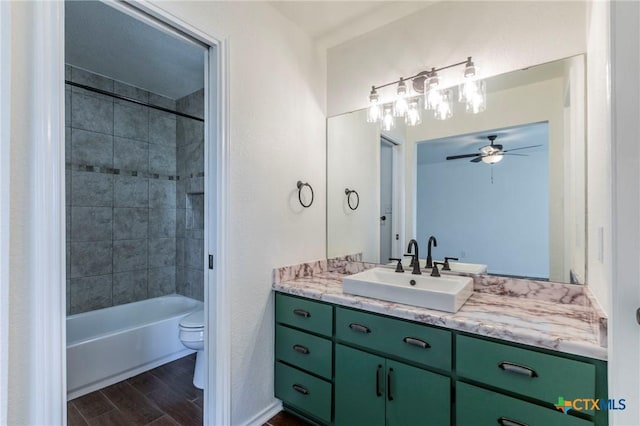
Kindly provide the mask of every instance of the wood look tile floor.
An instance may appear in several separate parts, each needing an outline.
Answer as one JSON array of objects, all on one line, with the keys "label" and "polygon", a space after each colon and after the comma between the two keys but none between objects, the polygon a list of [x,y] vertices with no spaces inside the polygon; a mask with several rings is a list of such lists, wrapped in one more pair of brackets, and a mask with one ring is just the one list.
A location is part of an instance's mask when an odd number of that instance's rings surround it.
[{"label": "wood look tile floor", "polygon": [[114,426],[132,425],[175,426],[201,426],[203,422],[202,410],[203,402],[203,391],[194,387],[192,383],[195,360],[194,354],[164,365],[108,387],[69,401],[67,405],[69,426],[91,426],[95,425]]},{"label": "wood look tile floor", "polygon": [[[150,426],[203,426],[203,391],[194,387],[192,383],[195,360],[194,354],[164,365],[108,387],[69,401],[67,405],[68,426],[125,426],[129,425]],[[292,414],[282,411],[267,422],[264,426],[306,426],[310,424]]]}]

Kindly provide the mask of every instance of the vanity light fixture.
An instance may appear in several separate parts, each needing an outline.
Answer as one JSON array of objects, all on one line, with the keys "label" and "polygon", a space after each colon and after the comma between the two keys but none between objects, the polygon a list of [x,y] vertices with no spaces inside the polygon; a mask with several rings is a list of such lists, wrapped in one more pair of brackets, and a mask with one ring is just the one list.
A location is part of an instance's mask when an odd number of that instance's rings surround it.
[{"label": "vanity light fixture", "polygon": [[[423,95],[424,109],[433,112],[435,119],[444,120],[453,116],[453,89],[446,87],[442,88],[439,72],[451,68],[464,65],[464,82],[458,86],[458,101],[465,104],[466,111],[472,113],[480,113],[486,109],[486,85],[484,81],[477,78],[477,70],[471,56],[464,61],[439,68],[432,67],[430,71],[422,71],[412,76],[406,78],[402,77],[398,80],[378,86],[372,86],[369,98],[370,104],[367,114],[367,121],[373,123],[380,122],[384,131],[395,127],[394,117],[404,117],[406,125],[413,126],[421,123],[421,118],[419,110],[419,96]],[[376,90],[397,84],[396,97],[390,104],[380,105],[378,91]],[[407,88],[407,80],[412,82],[411,87]]]}]

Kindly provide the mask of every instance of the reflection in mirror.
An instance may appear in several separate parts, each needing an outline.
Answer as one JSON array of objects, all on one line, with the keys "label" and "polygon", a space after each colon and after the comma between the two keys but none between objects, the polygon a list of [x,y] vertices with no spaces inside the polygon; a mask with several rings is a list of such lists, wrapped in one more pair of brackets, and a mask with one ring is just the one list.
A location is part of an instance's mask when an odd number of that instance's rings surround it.
[{"label": "reflection in mirror", "polygon": [[[367,123],[365,109],[328,119],[327,162],[327,257],[361,253],[364,261],[387,264],[389,257],[403,257],[408,240],[416,238],[420,245],[420,257],[425,259],[428,237],[435,235],[439,245],[433,248],[433,260],[441,260],[446,256],[459,258],[460,262],[486,265],[489,273],[577,283],[586,281],[585,193],[585,95],[584,55],[487,78],[487,108],[482,114],[467,115],[461,105],[449,120],[440,121],[425,115],[421,124],[414,127],[396,126],[392,133],[382,132],[378,126]],[[344,192],[346,187],[358,190],[361,206],[355,212],[349,209]],[[490,134],[497,136],[491,148]],[[468,157],[447,160],[460,155]],[[501,144],[501,150],[492,151]]]}]

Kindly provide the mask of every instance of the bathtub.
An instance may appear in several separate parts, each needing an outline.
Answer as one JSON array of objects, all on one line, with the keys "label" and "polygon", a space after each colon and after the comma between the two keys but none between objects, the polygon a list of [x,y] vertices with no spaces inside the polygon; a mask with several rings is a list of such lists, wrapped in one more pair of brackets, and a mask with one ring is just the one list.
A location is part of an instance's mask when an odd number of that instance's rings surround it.
[{"label": "bathtub", "polygon": [[180,319],[191,312],[203,308],[202,302],[179,295],[170,295],[68,316],[66,322],[67,348],[67,396],[69,400],[129,378],[146,371],[194,352],[184,347],[178,337]]}]

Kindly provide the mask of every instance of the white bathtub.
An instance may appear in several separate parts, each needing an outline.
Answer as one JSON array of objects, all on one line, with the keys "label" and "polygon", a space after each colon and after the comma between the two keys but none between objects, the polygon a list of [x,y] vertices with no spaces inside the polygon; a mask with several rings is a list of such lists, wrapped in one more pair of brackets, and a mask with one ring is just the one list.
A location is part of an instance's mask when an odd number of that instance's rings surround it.
[{"label": "white bathtub", "polygon": [[194,352],[184,347],[178,337],[180,319],[191,312],[203,308],[202,302],[179,295],[171,295],[68,316],[66,322],[67,344],[67,396],[69,400],[118,382]]}]

